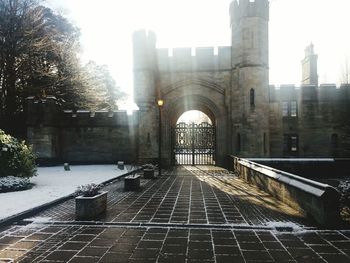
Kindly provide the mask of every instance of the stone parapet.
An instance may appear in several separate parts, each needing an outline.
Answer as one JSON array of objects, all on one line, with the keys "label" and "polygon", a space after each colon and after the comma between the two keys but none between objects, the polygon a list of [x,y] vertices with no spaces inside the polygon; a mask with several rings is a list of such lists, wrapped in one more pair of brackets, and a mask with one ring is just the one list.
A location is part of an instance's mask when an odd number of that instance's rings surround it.
[{"label": "stone parapet", "polygon": [[229,164],[238,175],[247,182],[255,185],[260,189],[267,192],[288,205],[301,212],[306,216],[311,217],[317,222],[322,225],[333,225],[339,222],[340,217],[339,210],[339,202],[340,196],[338,191],[331,186],[314,181],[289,173],[266,166],[244,159],[233,156],[229,156]]},{"label": "stone parapet", "polygon": [[52,96],[48,96],[45,98],[39,99],[32,97],[27,98],[27,139],[29,144],[33,145],[33,149],[37,156],[39,163],[46,163],[68,162],[77,163],[115,163],[119,160],[123,160],[128,162],[136,160],[139,116],[137,111],[130,114],[125,111],[95,111],[95,112],[83,110],[62,110],[61,106],[56,98]]},{"label": "stone parapet", "polygon": [[283,84],[279,86],[270,85],[270,102],[288,100],[314,101],[350,101],[350,84],[343,84],[338,87],[334,84],[322,84],[318,86],[314,85],[305,85],[297,86],[293,84]]}]

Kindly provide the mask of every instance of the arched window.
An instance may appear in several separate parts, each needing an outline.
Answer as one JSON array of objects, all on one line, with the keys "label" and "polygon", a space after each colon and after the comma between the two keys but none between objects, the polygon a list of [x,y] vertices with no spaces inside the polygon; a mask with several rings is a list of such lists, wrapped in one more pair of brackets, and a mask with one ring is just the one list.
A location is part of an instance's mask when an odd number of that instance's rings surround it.
[{"label": "arched window", "polygon": [[332,149],[336,149],[338,146],[338,135],[336,134],[332,134],[331,137],[331,145]]},{"label": "arched window", "polygon": [[237,139],[236,144],[237,152],[240,152],[241,150],[241,137],[240,133],[237,133]]},{"label": "arched window", "polygon": [[255,105],[255,90],[254,89],[250,89],[250,106],[252,109]]},{"label": "arched window", "polygon": [[337,157],[338,153],[337,154],[338,150],[338,145],[339,143],[338,134],[332,134],[331,137],[331,155],[332,153],[333,157]]}]

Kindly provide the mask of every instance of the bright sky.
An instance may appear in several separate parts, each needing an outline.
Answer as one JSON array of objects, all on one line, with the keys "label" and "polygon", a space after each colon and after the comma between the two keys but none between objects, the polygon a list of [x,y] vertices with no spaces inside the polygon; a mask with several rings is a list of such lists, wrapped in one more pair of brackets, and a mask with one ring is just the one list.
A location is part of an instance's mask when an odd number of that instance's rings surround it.
[{"label": "bright sky", "polygon": [[[230,45],[229,8],[230,0],[129,0],[125,1],[117,0],[45,0],[61,10],[81,28],[84,53],[83,57],[85,61],[94,60],[100,64],[107,64],[120,87],[128,93],[132,93],[132,32],[141,28],[151,29],[157,34],[157,47],[170,47],[224,46]],[[350,0],[270,0],[270,84],[300,84],[301,78],[301,61],[304,56],[304,48],[313,41],[315,47],[315,51],[319,56],[319,83],[339,83],[347,56],[350,56],[350,47],[349,20]]]}]

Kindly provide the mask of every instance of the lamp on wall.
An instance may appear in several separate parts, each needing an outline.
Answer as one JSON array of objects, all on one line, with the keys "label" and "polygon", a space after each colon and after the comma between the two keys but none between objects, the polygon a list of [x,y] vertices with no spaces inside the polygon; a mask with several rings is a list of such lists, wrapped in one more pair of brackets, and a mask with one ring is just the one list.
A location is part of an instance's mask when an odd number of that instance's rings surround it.
[{"label": "lamp on wall", "polygon": [[161,146],[162,142],[161,129],[161,123],[162,125],[161,118],[161,108],[163,107],[164,103],[165,102],[161,99],[158,99],[157,102],[159,113],[159,122],[158,143],[159,148],[158,151],[158,167],[159,171],[158,172],[158,176],[161,176]]}]

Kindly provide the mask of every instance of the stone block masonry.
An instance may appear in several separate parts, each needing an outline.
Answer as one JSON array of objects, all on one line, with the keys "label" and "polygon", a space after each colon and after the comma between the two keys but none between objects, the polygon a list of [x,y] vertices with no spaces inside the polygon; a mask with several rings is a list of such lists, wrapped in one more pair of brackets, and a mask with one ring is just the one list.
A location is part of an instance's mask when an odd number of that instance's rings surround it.
[{"label": "stone block masonry", "polygon": [[328,185],[300,177],[296,175],[292,174],[266,166],[244,159],[231,156],[234,168],[233,169],[238,175],[247,182],[250,183],[267,192],[283,202],[303,213],[303,214],[312,218],[321,225],[336,225],[340,220],[339,201],[340,195],[336,189]]},{"label": "stone block masonry", "polygon": [[118,160],[123,160],[127,162],[135,162],[137,153],[138,115],[135,111],[132,115],[128,115],[126,111],[98,111],[94,112],[84,111],[63,111],[57,101],[54,97],[49,97],[39,100],[32,98],[27,98],[27,140],[29,144],[33,145],[33,150],[37,154],[39,162],[46,163],[66,162],[73,163],[117,163]]},{"label": "stone block masonry", "polygon": [[[350,85],[343,85],[339,88],[329,84],[318,85],[317,66],[317,56],[313,51],[313,46],[308,46],[303,63],[303,85],[299,88],[292,85],[283,85],[279,88],[269,85],[269,51],[268,42],[269,0],[234,0],[230,6],[231,38],[231,46],[218,47],[217,53],[213,47],[183,48],[176,48],[171,51],[157,48],[156,34],[151,31],[141,30],[135,32],[133,36],[133,57],[134,97],[140,111],[130,116],[123,112],[62,111],[61,107],[54,98],[49,96],[42,100],[28,99],[27,116],[27,138],[40,159],[76,162],[116,162],[120,160],[148,163],[158,161],[159,138],[162,138],[161,157],[164,165],[174,164],[174,131],[178,118],[187,110],[198,110],[207,114],[216,128],[215,164],[224,165],[225,156],[233,154],[242,157],[266,158],[271,157],[345,158],[350,157]],[[159,98],[165,103],[160,111],[156,103]],[[160,133],[159,124],[160,112],[162,123]]]},{"label": "stone block masonry", "polygon": [[200,47],[194,49],[195,53],[196,54],[192,55],[192,48],[176,48],[172,50],[172,56],[169,55],[170,50],[166,49],[156,49],[158,67],[159,71],[164,72],[198,71],[210,71],[231,70],[231,47],[227,46],[228,47],[223,46],[217,48],[218,55],[214,55],[214,47]]}]

